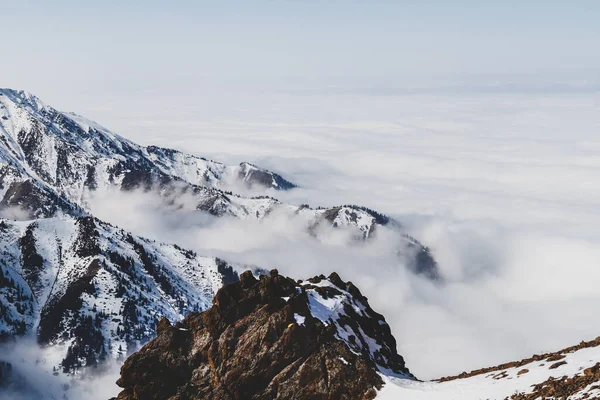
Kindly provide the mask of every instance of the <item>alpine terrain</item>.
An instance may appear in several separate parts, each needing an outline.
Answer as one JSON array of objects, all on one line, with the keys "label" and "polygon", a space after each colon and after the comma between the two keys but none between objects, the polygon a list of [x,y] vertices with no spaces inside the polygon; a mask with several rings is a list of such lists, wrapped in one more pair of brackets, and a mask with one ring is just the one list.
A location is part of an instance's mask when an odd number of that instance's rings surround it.
[{"label": "alpine terrain", "polygon": [[[296,185],[277,174],[246,162],[231,166],[174,150],[136,144],[78,115],[58,111],[27,92],[0,88],[0,338],[6,342],[20,336],[35,337],[37,344],[60,353],[58,361],[47,365],[54,373],[76,375],[88,367],[98,365],[109,359],[121,360],[152,338],[161,317],[176,323],[192,312],[200,312],[209,308],[216,293],[224,284],[236,281],[244,267],[214,257],[199,255],[174,243],[163,243],[139,236],[95,217],[90,200],[98,192],[116,193],[138,191],[156,194],[163,201],[164,211],[181,210],[192,213],[206,213],[214,218],[255,219],[267,225],[275,213],[299,220],[306,234],[319,242],[324,227],[347,232],[352,241],[365,242],[376,240],[379,230],[394,232],[398,245],[389,250],[398,255],[398,268],[406,268],[438,281],[437,265],[428,248],[406,233],[400,223],[369,208],[352,205],[325,208],[286,204],[270,196],[278,191],[295,189]],[[241,187],[256,193],[255,197],[238,196],[231,191]],[[255,266],[254,273],[260,276],[261,270]]]}]

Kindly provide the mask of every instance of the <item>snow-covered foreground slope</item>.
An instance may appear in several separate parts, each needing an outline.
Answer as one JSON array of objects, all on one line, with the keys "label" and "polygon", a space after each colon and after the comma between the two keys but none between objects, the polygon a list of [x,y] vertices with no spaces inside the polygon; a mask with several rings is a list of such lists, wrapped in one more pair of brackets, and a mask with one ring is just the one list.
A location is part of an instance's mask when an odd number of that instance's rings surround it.
[{"label": "snow-covered foreground slope", "polygon": [[423,382],[396,378],[382,375],[387,384],[379,391],[377,399],[386,400],[405,399],[424,400],[517,399],[596,399],[600,398],[600,337],[593,341],[587,342],[553,353],[539,355],[520,361],[462,374],[456,377],[443,378],[438,382]]}]

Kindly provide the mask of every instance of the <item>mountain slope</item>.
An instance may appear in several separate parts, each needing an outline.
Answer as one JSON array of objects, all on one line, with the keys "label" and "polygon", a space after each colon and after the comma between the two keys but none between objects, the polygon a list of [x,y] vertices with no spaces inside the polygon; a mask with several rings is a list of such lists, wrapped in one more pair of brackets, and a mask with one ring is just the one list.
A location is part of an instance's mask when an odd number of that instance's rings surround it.
[{"label": "mountain slope", "polygon": [[396,343],[384,318],[369,307],[367,300],[353,284],[343,282],[336,273],[327,278],[322,275],[301,283],[281,276],[275,270],[258,280],[248,271],[241,275],[240,281],[223,287],[217,294],[210,309],[200,314],[194,312],[173,327],[166,319],[160,322],[157,337],[128,359],[123,366],[118,384],[124,388],[119,399],[367,399],[374,398],[383,381],[379,374],[383,372],[410,380],[414,379],[406,367],[401,356],[396,353]]},{"label": "mountain slope", "polygon": [[405,233],[400,224],[373,210],[353,205],[325,208],[315,208],[285,204],[269,196],[243,197],[223,189],[239,187],[267,190],[288,190],[295,186],[280,176],[247,163],[230,166],[170,149],[140,146],[81,116],[60,112],[25,91],[0,90],[0,340],[33,334],[39,344],[55,349],[60,355],[59,361],[51,366],[70,374],[112,358],[120,358],[154,337],[158,318],[165,317],[177,322],[187,314],[208,309],[217,290],[224,284],[238,279],[234,267],[219,259],[199,256],[174,244],[164,244],[142,238],[95,218],[90,202],[102,192],[118,197],[126,193],[150,193],[161,200],[161,211],[202,211],[221,218],[254,219],[266,224],[276,222],[275,215],[298,219],[305,232],[320,240],[334,228],[348,237],[348,242],[375,240],[380,232],[393,233],[396,240],[391,250],[403,261],[399,264],[434,279],[438,278],[437,265],[427,248]]},{"label": "mountain slope", "polygon": [[69,200],[82,206],[86,191],[115,185],[126,190],[139,187],[148,188],[154,185],[164,185],[174,181],[184,182],[197,187],[230,188],[239,183],[248,187],[271,188],[277,190],[287,190],[296,186],[274,173],[243,163],[238,166],[229,166],[172,150],[140,146],[83,117],[70,113],[62,113],[47,105],[36,97],[26,92],[0,88],[0,159],[6,170],[0,170],[0,186],[6,190],[14,190],[14,183],[28,179],[44,184]]},{"label": "mountain slope", "polygon": [[245,184],[249,187],[256,186],[278,190],[287,190],[296,186],[274,173],[243,162],[238,166],[229,166],[173,150],[140,146],[85,118],[72,113],[62,113],[47,105],[30,93],[8,89],[0,89],[0,140],[5,146],[5,155],[25,163],[27,172],[62,191],[68,191],[71,197],[77,196],[86,187],[92,188],[116,182],[128,187],[142,183],[149,178],[158,179],[170,176],[194,185],[226,188],[238,182]]},{"label": "mountain slope", "polygon": [[34,331],[41,345],[64,346],[66,352],[61,366],[66,373],[80,366],[92,365],[110,356],[119,357],[153,337],[157,320],[164,316],[177,321],[188,313],[208,308],[216,292],[223,284],[237,279],[237,275],[231,266],[218,259],[199,256],[178,246],[159,243],[135,236],[91,217],[82,217],[77,219],[55,218],[32,221],[17,221],[0,220],[0,310],[0,337],[19,335]]}]

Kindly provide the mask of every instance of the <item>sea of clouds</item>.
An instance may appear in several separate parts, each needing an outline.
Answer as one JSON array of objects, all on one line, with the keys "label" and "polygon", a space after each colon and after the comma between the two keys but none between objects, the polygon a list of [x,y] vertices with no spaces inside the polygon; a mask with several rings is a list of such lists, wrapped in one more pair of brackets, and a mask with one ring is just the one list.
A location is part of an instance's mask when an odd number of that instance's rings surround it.
[{"label": "sea of clouds", "polygon": [[361,204],[392,216],[405,224],[413,235],[433,249],[445,282],[439,286],[404,271],[387,249],[393,239],[379,238],[376,243],[350,248],[341,239],[320,244],[284,218],[265,224],[227,220],[210,221],[153,212],[154,199],[131,197],[121,204],[122,216],[97,208],[98,215],[144,235],[177,242],[206,254],[217,254],[231,261],[274,268],[298,278],[335,271],[358,284],[376,309],[386,316],[398,341],[398,349],[418,378],[427,379],[526,357],[534,353],[558,348],[600,335],[600,320],[593,317],[600,300],[600,232],[600,95],[593,91],[554,91],[550,89],[530,92],[496,90],[413,93],[388,91],[246,92],[224,95],[135,93],[127,103],[113,103],[110,107],[89,109],[113,129],[140,143],[172,147],[229,163],[250,161],[280,173],[302,187],[286,193],[270,193],[284,202],[316,205]]}]

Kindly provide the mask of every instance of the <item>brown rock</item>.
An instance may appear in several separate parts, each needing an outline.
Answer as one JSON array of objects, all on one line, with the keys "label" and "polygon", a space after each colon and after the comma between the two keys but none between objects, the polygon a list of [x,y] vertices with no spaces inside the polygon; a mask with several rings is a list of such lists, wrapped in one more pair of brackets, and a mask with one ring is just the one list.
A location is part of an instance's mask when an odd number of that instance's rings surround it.
[{"label": "brown rock", "polygon": [[582,398],[597,399],[597,396],[591,398],[588,393],[582,393],[587,388],[600,380],[600,362],[585,370],[583,374],[578,374],[572,377],[555,378],[551,377],[543,382],[533,386],[532,392],[526,394],[522,393],[511,396],[510,399],[515,400],[556,399],[568,399],[575,395],[581,394]]},{"label": "brown rock", "polygon": [[[354,285],[344,283],[336,273],[330,281],[331,286],[302,285],[271,270],[270,276],[263,276],[258,280],[248,272],[241,274],[239,282],[226,285],[215,296],[212,308],[202,313],[191,313],[175,328],[166,319],[160,320],[157,337],[127,359],[121,370],[121,377],[117,383],[124,389],[117,398],[122,400],[183,399],[332,399],[373,399],[383,383],[378,373],[379,367],[412,377],[404,365],[404,360],[396,352],[396,344],[388,326],[380,315],[375,313]],[[359,314],[352,306],[345,309],[345,315],[338,321],[325,324],[310,314],[308,293],[326,298],[339,296],[361,304],[365,310]],[[356,332],[362,332],[377,343],[379,349],[373,353],[364,347],[365,338],[355,334],[353,343],[346,343],[336,335],[338,324]],[[328,278],[321,276],[308,281],[318,283]],[[295,314],[305,318],[302,324],[297,324]],[[362,297],[349,297],[350,290]]]},{"label": "brown rock", "polygon": [[563,365],[567,364],[567,362],[565,361],[560,361],[558,362],[553,364],[548,368],[551,369],[555,369]]}]

